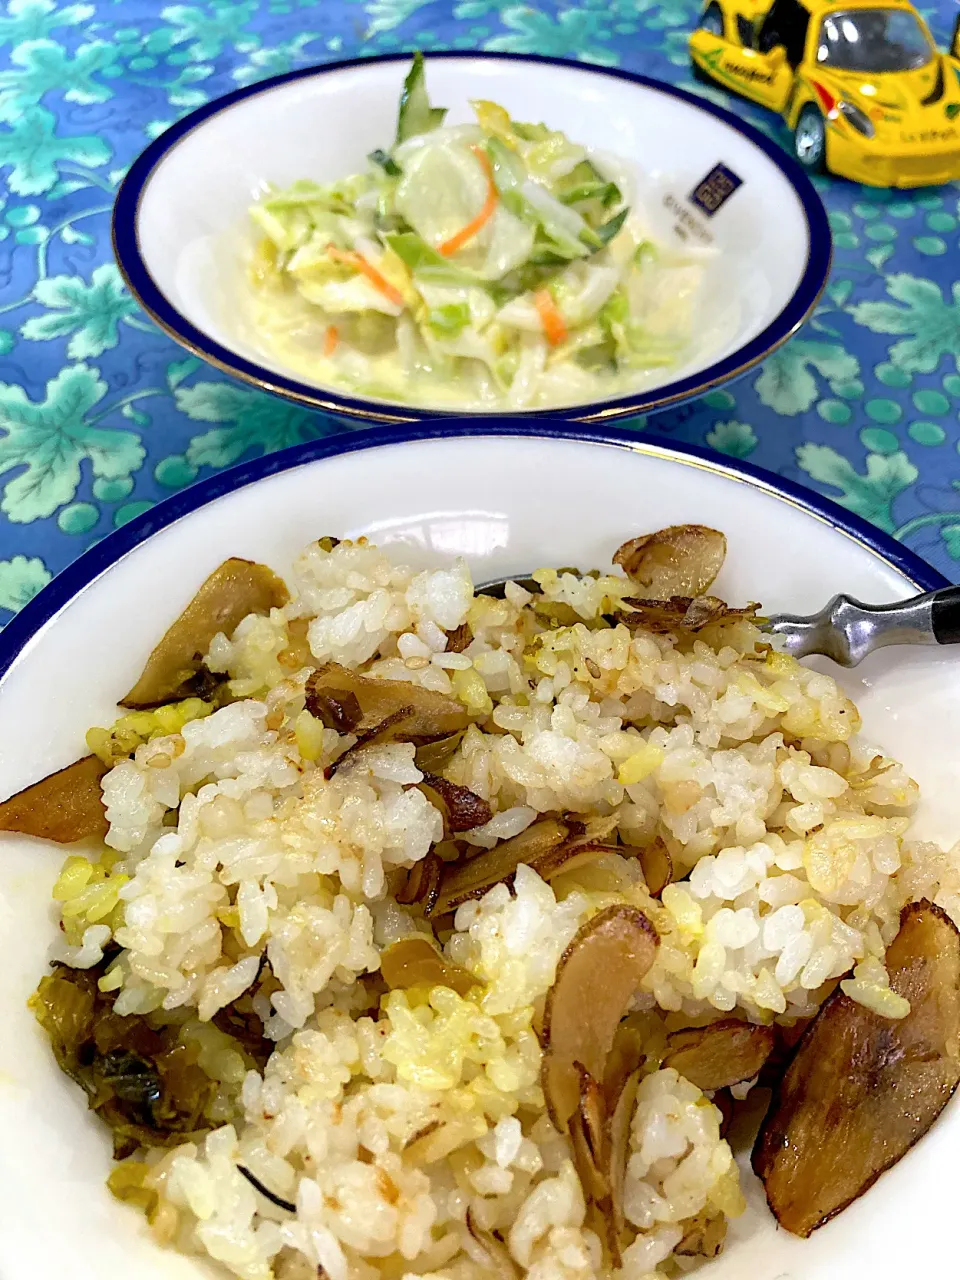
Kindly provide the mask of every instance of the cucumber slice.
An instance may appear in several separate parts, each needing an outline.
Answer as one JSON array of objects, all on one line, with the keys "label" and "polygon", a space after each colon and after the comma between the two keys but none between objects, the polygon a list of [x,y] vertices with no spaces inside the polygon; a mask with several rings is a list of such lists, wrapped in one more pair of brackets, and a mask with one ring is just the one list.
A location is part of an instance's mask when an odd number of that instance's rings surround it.
[{"label": "cucumber slice", "polygon": [[615,183],[604,178],[589,160],[583,161],[554,187],[555,193],[564,204],[573,204],[588,199],[598,199],[605,208],[621,202],[622,198],[620,190]]},{"label": "cucumber slice", "polygon": [[483,287],[484,282],[473,274],[455,266],[413,232],[389,233],[383,237],[386,244],[415,276],[419,275],[433,283],[472,287]]},{"label": "cucumber slice", "polygon": [[388,176],[397,177],[402,174],[402,170],[396,163],[389,154],[381,149],[377,149],[369,153],[368,159],[374,164],[381,168]]},{"label": "cucumber slice", "polygon": [[409,138],[432,131],[441,125],[447,113],[447,108],[436,108],[431,106],[425,85],[425,66],[422,54],[418,50],[414,55],[412,67],[406,78],[400,98],[396,138],[397,145]]},{"label": "cucumber slice", "polygon": [[595,233],[604,245],[608,244],[621,229],[630,211],[629,207],[625,207],[610,219],[595,229]]},{"label": "cucumber slice", "polygon": [[558,197],[562,203],[571,205],[590,200],[597,200],[605,207],[620,201],[620,191],[613,182],[587,182],[568,191],[558,192]]}]

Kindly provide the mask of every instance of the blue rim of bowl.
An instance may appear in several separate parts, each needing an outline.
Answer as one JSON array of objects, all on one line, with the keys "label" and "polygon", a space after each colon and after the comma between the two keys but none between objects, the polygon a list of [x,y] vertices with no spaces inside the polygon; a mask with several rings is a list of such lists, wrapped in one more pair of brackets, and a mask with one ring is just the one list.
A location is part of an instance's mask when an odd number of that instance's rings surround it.
[{"label": "blue rim of bowl", "polygon": [[949,580],[918,556],[868,522],[794,482],[744,462],[723,460],[709,450],[624,430],[589,428],[576,423],[512,418],[493,423],[467,419],[354,432],[300,444],[233,467],[187,487],[104,538],[58,574],[0,632],[0,683],[23,650],[69,603],[111,567],[157,533],[216,500],[266,478],[318,461],[356,452],[417,442],[472,437],[519,437],[610,446],[706,470],[763,491],[803,511],[860,544],[925,592],[950,585]]},{"label": "blue rim of bowl", "polygon": [[[221,371],[310,408],[376,422],[408,422],[443,419],[449,412],[351,397],[330,388],[316,386],[271,370],[224,347],[191,323],[175,308],[153,280],[139,247],[139,204],[156,167],[182,140],[210,118],[251,97],[288,83],[358,67],[406,61],[411,54],[402,53],[340,61],[281,74],[230,92],[188,114],[153,141],[132,164],[116,195],[111,226],[113,250],[122,276],[132,295],[163,331],[181,345]],[[716,118],[745,137],[775,165],[794,189],[803,211],[808,235],[808,254],[804,271],[787,305],[761,333],[723,359],[686,378],[628,396],[562,409],[531,410],[523,415],[532,419],[562,416],[578,422],[604,422],[651,411],[692,398],[744,374],[787,340],[811,314],[827,283],[832,259],[832,239],[825,209],[805,171],[783,149],[732,112],[686,90],[640,74],[553,57],[496,52],[443,51],[429,54],[429,59],[473,59],[533,63],[568,68],[581,74],[609,77],[645,87],[689,104]],[[496,413],[476,413],[477,418],[496,417]]]}]

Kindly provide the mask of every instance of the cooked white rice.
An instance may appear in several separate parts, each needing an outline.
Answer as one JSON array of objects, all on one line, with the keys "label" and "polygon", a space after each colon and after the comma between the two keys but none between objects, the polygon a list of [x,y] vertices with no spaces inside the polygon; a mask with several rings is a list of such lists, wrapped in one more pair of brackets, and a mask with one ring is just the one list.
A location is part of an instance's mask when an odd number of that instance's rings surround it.
[{"label": "cooked white rice", "polygon": [[[763,647],[753,624],[740,622],[681,651],[671,637],[589,625],[631,588],[622,578],[537,574],[544,597],[580,621],[546,630],[519,585],[503,601],[475,595],[465,563],[418,575],[364,542],[306,549],[295,566],[292,603],[214,640],[206,665],[230,676],[237,701],[140,746],[104,778],[111,856],[98,867],[71,857],[56,888],[65,924],[53,957],[78,968],[98,964],[110,939],[124,948],[101,982],[122,1013],[191,1011],[182,1033],[201,1046],[201,1065],[218,1082],[217,1109],[225,1123],[202,1142],[147,1155],[158,1238],[212,1256],[245,1280],[324,1273],[332,1280],[470,1279],[490,1274],[489,1261],[466,1227],[468,1209],[482,1229],[500,1232],[517,1267],[534,1280],[574,1280],[602,1270],[602,1245],[589,1224],[569,1145],[544,1116],[536,1023],[562,951],[586,917],[614,901],[641,905],[661,935],[658,957],[634,1003],[652,1046],[664,1029],[733,1010],[756,1022],[811,1014],[844,973],[847,994],[892,1018],[905,1015],[905,1002],[889,991],[882,960],[905,903],[922,895],[960,913],[957,857],[906,838],[917,789],[898,764],[858,739],[858,713],[833,680]],[[444,774],[489,801],[495,818],[467,838],[487,848],[549,811],[615,816],[621,843],[635,849],[661,838],[683,880],[650,899],[636,858],[611,855],[546,885],[530,868],[458,910],[446,954],[481,980],[467,999],[446,988],[390,992],[374,1021],[359,976],[377,971],[382,947],[423,926],[390,896],[391,874],[419,862],[443,835],[442,816],[419,789],[413,745],[374,746],[325,781],[322,768],[355,740],[322,727],[303,710],[307,669],[290,669],[291,625],[302,621],[315,660],[338,662],[456,696],[484,723],[470,727]],[[730,1150],[719,1134],[719,1111],[651,1050],[632,1127],[624,1209],[637,1237],[623,1255],[628,1280],[658,1277],[695,1215],[736,1214],[742,1206]],[[276,1050],[260,1076],[208,1020],[254,984],[266,955],[279,988],[255,1005]],[[276,1209],[236,1170],[239,1162],[297,1212]],[[474,637],[463,654],[449,653],[447,632],[467,622]]]}]

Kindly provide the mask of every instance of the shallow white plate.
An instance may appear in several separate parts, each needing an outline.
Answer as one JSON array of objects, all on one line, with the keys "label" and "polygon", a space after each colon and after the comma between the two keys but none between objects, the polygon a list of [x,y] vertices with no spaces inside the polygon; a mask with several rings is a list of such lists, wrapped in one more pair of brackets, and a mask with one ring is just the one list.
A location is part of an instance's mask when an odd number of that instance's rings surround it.
[{"label": "shallow white plate", "polygon": [[[0,633],[0,797],[81,755],[86,728],[113,721],[116,697],[131,685],[152,645],[208,573],[229,554],[264,560],[283,572],[303,543],[327,533],[401,544],[403,555],[423,565],[458,554],[468,557],[477,581],[546,564],[604,565],[626,536],[676,522],[699,521],[725,530],[730,552],[716,589],[729,600],[758,599],[772,609],[813,610],[839,589],[879,603],[945,584],[936,572],[868,526],[798,488],[748,468],[620,436],[512,424],[481,427],[451,423],[429,430],[359,434],[272,455],[195,486],[107,538],[62,575]],[[0,1274],[4,1280],[166,1280],[199,1276],[199,1265],[153,1245],[140,1214],[113,1201],[103,1185],[111,1164],[106,1130],[89,1113],[80,1090],[61,1075],[25,1003],[42,973],[53,923],[49,895],[64,850],[22,838],[0,836],[0,932],[5,950],[0,996]],[[900,1280],[921,1265],[931,1277],[957,1274],[949,1224],[955,1210],[960,1104],[955,1101],[915,1150],[847,1212],[804,1243],[777,1229],[752,1174],[744,1173],[751,1210],[733,1226],[725,1254],[699,1274],[720,1280]],[[882,651],[852,674],[833,670],[861,704],[868,736],[905,762],[926,792],[919,829],[946,842],[960,834],[960,792],[955,727],[960,721],[960,656],[950,650]]]},{"label": "shallow white plate", "polygon": [[[544,121],[588,147],[623,159],[638,181],[637,200],[662,243],[720,249],[706,270],[692,356],[683,368],[662,370],[646,390],[574,408],[578,420],[624,416],[696,395],[749,369],[795,331],[810,312],[826,281],[830,259],[830,234],[825,211],[807,176],[781,149],[731,112],[673,86],[614,69],[506,54],[429,54],[426,77],[432,101],[449,107],[448,124],[472,120],[471,98],[495,99],[520,120]],[[117,260],[131,291],[172,337],[210,362],[294,400],[382,422],[440,415],[435,411],[353,396],[301,379],[260,347],[239,321],[245,284],[242,256],[250,206],[270,183],[283,186],[303,177],[326,182],[365,169],[367,153],[392,144],[399,95],[410,57],[396,54],[285,74],[233,92],[185,117],[152,143],[130,169],[117,197],[113,229]],[[720,164],[733,193],[713,208],[701,186]]]}]

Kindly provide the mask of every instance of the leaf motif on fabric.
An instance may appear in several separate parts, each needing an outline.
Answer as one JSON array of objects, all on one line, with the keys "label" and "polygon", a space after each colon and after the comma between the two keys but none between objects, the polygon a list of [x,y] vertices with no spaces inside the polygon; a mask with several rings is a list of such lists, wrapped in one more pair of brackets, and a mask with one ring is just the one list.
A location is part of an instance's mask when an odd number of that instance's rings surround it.
[{"label": "leaf motif on fabric", "polygon": [[202,6],[179,4],[163,7],[161,17],[172,29],[171,44],[187,45],[191,61],[198,62],[216,58],[228,47],[236,47],[238,42],[251,41],[249,47],[255,47],[260,42],[245,28],[258,9],[257,0],[247,0],[237,3],[232,0],[215,0]]},{"label": "leaf motif on fabric", "polygon": [[35,195],[49,191],[58,179],[58,163],[65,162],[96,168],[108,162],[112,154],[111,148],[100,138],[91,135],[63,137],[56,133],[56,120],[53,114],[43,107],[32,107],[21,114],[12,126],[0,131],[0,168],[10,167],[9,187],[17,195]]},{"label": "leaf motif on fabric", "polygon": [[219,382],[201,382],[189,387],[178,386],[174,393],[177,406],[193,420],[224,424],[191,439],[186,452],[186,461],[193,467],[208,466],[216,468],[229,466],[250,450],[267,453],[330,433],[331,420],[320,414],[312,414],[266,394]]},{"label": "leaf motif on fabric", "polygon": [[856,322],[876,333],[906,336],[889,348],[889,360],[908,372],[935,372],[944,354],[952,355],[956,366],[960,370],[960,282],[953,282],[949,299],[935,281],[897,272],[886,279],[886,291],[894,301],[865,301],[849,309]]},{"label": "leaf motif on fabric", "polygon": [[838,344],[794,338],[766,360],[753,388],[761,402],[784,416],[795,416],[810,409],[821,393],[811,368],[828,381],[829,388],[836,393],[858,378],[860,368],[858,358]]},{"label": "leaf motif on fabric", "polygon": [[733,420],[715,423],[713,429],[706,434],[706,441],[711,447],[728,456],[744,460],[756,449],[758,442],[755,432],[749,424]]},{"label": "leaf motif on fabric", "polygon": [[112,479],[130,475],[142,465],[145,454],[139,435],[129,431],[100,428],[86,420],[90,411],[103,397],[108,388],[96,369],[80,364],[64,368],[46,386],[46,397],[41,403],[30,400],[21,386],[0,383],[0,475],[22,467],[16,476],[6,483],[0,509],[13,523],[27,523],[47,517],[74,498],[81,479],[81,462],[88,459],[94,476]]},{"label": "leaf motif on fabric", "polygon": [[391,30],[400,25],[415,14],[419,10],[430,4],[433,0],[372,0],[364,6],[370,21],[367,31],[367,37]]},{"label": "leaf motif on fabric", "polygon": [[519,4],[504,10],[500,19],[510,34],[497,36],[485,43],[485,49],[568,57],[575,49],[578,60],[605,65],[617,65],[619,58],[615,50],[601,44],[606,34],[601,14],[582,8],[564,9],[556,15]]},{"label": "leaf motif on fabric", "polygon": [[72,55],[55,41],[49,39],[26,40],[14,48],[10,56],[11,68],[0,72],[0,118],[13,121],[25,108],[38,105],[45,94],[54,91],[61,92],[67,101],[85,105],[107,101],[114,92],[109,86],[94,79],[95,74],[115,67],[116,52],[113,46],[101,40],[82,45]]},{"label": "leaf motif on fabric", "polygon": [[872,522],[890,533],[895,526],[892,511],[893,500],[917,480],[919,472],[902,450],[886,454],[871,453],[867,455],[865,475],[857,472],[850,461],[829,446],[808,443],[797,448],[796,455],[799,467],[814,480],[837,490],[839,494],[830,494],[831,498],[840,505]]},{"label": "leaf motif on fabric", "polygon": [[306,47],[319,38],[319,32],[304,32],[291,40],[271,48],[256,49],[249,53],[246,62],[235,67],[231,72],[231,78],[241,86],[245,86],[271,76],[282,74],[316,60],[317,55]]},{"label": "leaf motif on fabric", "polygon": [[40,558],[17,555],[10,559],[0,561],[0,609],[14,613],[26,605],[51,579],[52,575]]},{"label": "leaf motif on fabric", "polygon": [[69,4],[59,8],[52,0],[9,0],[5,16],[0,16],[0,43],[13,45],[44,38],[60,26],[75,26],[95,16],[95,5],[87,3]]},{"label": "leaf motif on fabric", "polygon": [[246,396],[253,394],[231,383],[223,382],[201,382],[189,387],[175,387],[175,401],[178,408],[193,420],[218,423],[235,419],[242,410]]},{"label": "leaf motif on fabric", "polygon": [[167,386],[174,391],[181,383],[201,366],[201,360],[194,356],[189,356],[179,361],[173,361],[167,365],[166,374]]},{"label": "leaf motif on fabric", "polygon": [[34,290],[35,299],[50,310],[45,315],[30,317],[21,328],[21,336],[33,340],[47,340],[72,334],[67,349],[70,358],[79,360],[98,356],[118,343],[118,325],[123,318],[138,311],[137,305],[127,292],[116,267],[112,264],[102,264],[93,271],[89,284],[78,277],[56,276],[39,281]]}]

